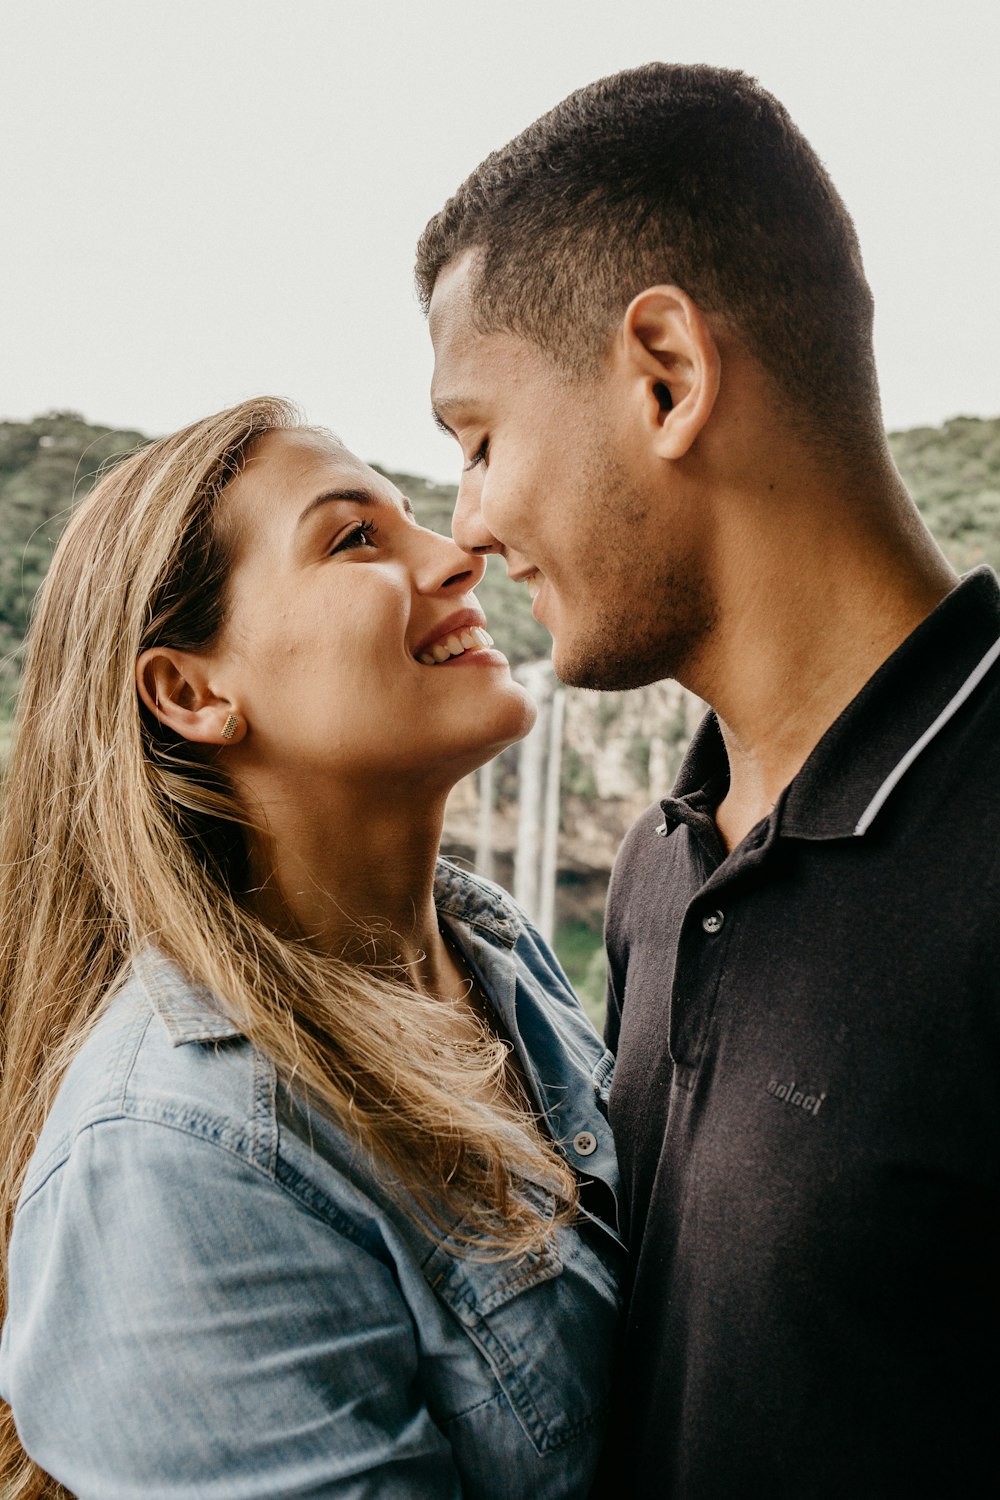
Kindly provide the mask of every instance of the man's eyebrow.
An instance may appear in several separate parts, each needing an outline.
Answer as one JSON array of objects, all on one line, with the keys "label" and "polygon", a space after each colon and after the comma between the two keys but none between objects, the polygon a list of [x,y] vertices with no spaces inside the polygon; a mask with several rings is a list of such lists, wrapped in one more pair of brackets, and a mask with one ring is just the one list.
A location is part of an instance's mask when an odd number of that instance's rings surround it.
[{"label": "man's eyebrow", "polygon": [[[372,506],[387,502],[372,491],[362,488],[346,488],[325,491],[311,500],[298,518],[297,529],[320,508],[331,502],[344,502]],[[414,517],[413,508],[408,498],[401,496],[402,509],[407,516]]]}]

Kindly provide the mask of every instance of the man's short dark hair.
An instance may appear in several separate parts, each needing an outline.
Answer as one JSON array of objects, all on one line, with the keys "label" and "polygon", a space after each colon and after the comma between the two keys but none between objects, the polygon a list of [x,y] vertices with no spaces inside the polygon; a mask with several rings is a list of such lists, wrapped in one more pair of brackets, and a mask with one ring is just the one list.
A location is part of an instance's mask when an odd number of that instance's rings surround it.
[{"label": "man's short dark hair", "polygon": [[871,340],[873,307],[852,219],[817,156],[778,101],[745,73],[706,66],[654,63],[597,81],[569,96],[478,167],[425,230],[417,250],[416,285],[426,311],[440,270],[468,249],[482,252],[473,292],[474,321],[484,332],[507,330],[532,340],[568,368],[591,373],[606,355],[610,334],[633,297],[648,286],[666,283],[681,286],[705,313],[723,317],[772,379],[789,412],[806,430],[841,451],[865,446],[881,425]]}]

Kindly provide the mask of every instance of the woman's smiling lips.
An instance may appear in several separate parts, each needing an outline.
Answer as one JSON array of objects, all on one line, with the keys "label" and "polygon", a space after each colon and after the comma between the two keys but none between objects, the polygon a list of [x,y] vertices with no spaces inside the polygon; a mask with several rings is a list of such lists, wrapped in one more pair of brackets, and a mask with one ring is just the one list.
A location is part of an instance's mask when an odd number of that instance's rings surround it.
[{"label": "woman's smiling lips", "polygon": [[492,638],[485,629],[485,618],[479,610],[468,609],[452,614],[438,624],[432,632],[421,641],[413,654],[420,663],[427,666],[449,665],[476,659],[482,665],[507,665],[506,658],[498,651],[489,649],[494,646]]}]

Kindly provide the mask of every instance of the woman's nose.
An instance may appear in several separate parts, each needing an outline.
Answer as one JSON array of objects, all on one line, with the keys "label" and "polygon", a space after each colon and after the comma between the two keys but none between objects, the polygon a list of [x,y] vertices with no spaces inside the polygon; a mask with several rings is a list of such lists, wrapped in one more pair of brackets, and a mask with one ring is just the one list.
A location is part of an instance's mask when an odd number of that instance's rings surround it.
[{"label": "woman's nose", "polygon": [[418,584],[422,592],[438,592],[446,590],[458,593],[472,591],[481,581],[486,571],[486,557],[467,551],[455,541],[439,534],[427,531],[422,549],[422,556],[415,570]]}]

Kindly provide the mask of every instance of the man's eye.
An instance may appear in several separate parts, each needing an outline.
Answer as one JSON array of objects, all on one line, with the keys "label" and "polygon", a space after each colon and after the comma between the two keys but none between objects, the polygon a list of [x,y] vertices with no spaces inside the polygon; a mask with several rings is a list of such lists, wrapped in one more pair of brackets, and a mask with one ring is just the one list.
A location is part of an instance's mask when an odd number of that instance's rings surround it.
[{"label": "man's eye", "polygon": [[465,472],[473,470],[481,464],[488,466],[489,438],[484,438],[478,449],[471,459],[465,466]]},{"label": "man's eye", "polygon": [[378,532],[377,523],[371,519],[360,522],[339,541],[331,550],[331,556],[346,550],[373,547],[372,539]]}]

